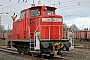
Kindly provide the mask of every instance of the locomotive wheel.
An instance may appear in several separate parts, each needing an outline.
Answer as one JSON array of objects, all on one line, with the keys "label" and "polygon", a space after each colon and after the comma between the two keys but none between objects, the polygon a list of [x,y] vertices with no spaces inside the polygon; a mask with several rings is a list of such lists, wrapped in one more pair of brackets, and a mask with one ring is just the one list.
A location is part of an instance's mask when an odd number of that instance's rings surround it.
[{"label": "locomotive wheel", "polygon": [[23,52],[26,56],[26,51],[27,50],[23,49]]},{"label": "locomotive wheel", "polygon": [[24,47],[23,49],[23,52],[26,56],[27,52],[27,51]]},{"label": "locomotive wheel", "polygon": [[26,56],[29,52],[29,49],[28,48],[24,48],[24,53]]},{"label": "locomotive wheel", "polygon": [[27,54],[29,54],[29,48],[27,48]]},{"label": "locomotive wheel", "polygon": [[18,47],[18,49],[17,50],[20,55],[22,53],[22,49]]}]

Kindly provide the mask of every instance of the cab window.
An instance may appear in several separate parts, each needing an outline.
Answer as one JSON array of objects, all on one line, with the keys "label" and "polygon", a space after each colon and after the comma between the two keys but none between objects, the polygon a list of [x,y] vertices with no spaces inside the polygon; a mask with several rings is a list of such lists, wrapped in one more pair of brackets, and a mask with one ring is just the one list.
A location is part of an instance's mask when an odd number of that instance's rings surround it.
[{"label": "cab window", "polygon": [[49,14],[53,14],[55,13],[51,10],[46,10],[46,14],[49,15]]},{"label": "cab window", "polygon": [[20,15],[20,19],[23,19],[24,16],[24,12],[21,12]]},{"label": "cab window", "polygon": [[35,16],[40,15],[40,10],[39,9],[35,9],[30,11],[30,16]]}]

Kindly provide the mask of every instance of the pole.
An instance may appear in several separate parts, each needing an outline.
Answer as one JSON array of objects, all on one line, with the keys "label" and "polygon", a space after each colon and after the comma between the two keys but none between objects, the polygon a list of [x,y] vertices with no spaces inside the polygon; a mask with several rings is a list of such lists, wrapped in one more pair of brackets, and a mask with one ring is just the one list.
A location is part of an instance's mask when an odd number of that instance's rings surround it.
[{"label": "pole", "polygon": [[68,24],[68,40],[69,38],[69,22]]},{"label": "pole", "polygon": [[49,0],[48,1],[48,7],[49,5]]},{"label": "pole", "polygon": [[1,15],[0,17],[0,34],[1,32]]},{"label": "pole", "polygon": [[33,4],[34,4],[34,0],[33,0]]}]

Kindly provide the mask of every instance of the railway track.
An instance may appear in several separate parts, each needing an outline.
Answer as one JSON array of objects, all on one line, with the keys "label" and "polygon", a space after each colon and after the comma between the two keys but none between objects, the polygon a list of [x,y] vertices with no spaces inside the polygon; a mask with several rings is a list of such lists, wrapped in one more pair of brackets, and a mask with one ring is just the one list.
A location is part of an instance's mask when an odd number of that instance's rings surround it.
[{"label": "railway track", "polygon": [[5,46],[0,46],[0,51],[3,52],[10,53],[12,55],[23,57],[28,58],[32,60],[32,59],[35,60],[70,60],[68,59],[67,59],[58,55],[58,56],[51,57],[49,56],[45,56],[41,57],[37,56],[39,57],[36,56],[36,57],[28,55],[21,54],[17,54],[19,53],[15,50],[17,49],[12,48],[14,49],[3,47]]},{"label": "railway track", "polygon": [[75,40],[75,46],[74,44],[75,48],[84,49],[89,49],[90,51],[90,42],[82,41]]}]

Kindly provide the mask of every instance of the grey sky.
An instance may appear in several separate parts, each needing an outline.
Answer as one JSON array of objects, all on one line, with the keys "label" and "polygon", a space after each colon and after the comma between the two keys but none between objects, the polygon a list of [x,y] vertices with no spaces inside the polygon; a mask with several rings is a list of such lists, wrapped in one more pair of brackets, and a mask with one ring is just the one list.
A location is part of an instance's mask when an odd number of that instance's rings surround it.
[{"label": "grey sky", "polygon": [[[54,4],[56,8],[57,7],[56,13],[59,15],[62,15],[64,19],[63,19],[65,23],[70,24],[68,25],[75,24],[80,28],[82,28],[84,24],[84,27],[90,27],[90,0],[47,0],[41,0],[41,4],[44,5],[54,6]],[[2,6],[0,6],[0,13],[2,12],[3,14],[2,15],[0,14],[1,15],[2,17],[2,25],[6,25],[5,26],[6,29],[9,23],[11,26],[12,22],[11,15],[13,15],[14,12],[18,12],[18,13],[23,9],[25,9],[31,7],[31,2],[32,4],[33,0],[27,0],[26,4],[25,2],[21,2],[24,0],[20,0],[19,4],[18,1],[19,0],[11,0],[11,2],[8,1],[10,0],[0,0],[0,4],[2,4]],[[35,0],[35,4],[37,5],[38,4],[38,0]],[[5,14],[8,12],[10,14]],[[60,1],[60,5],[59,2],[59,1]],[[10,12],[11,11],[13,12]],[[18,16],[19,18],[19,15]]]}]

